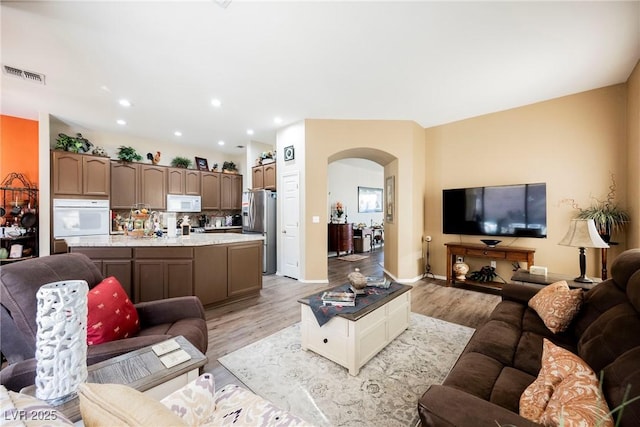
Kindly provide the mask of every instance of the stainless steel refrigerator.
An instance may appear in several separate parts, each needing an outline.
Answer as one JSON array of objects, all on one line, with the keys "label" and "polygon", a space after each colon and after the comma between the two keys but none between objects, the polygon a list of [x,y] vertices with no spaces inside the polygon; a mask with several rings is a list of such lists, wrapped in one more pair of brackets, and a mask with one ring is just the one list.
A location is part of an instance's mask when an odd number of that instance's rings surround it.
[{"label": "stainless steel refrigerator", "polygon": [[264,236],[263,247],[263,274],[274,274],[276,271],[276,205],[276,193],[268,190],[252,190],[243,193],[242,210],[243,233],[259,233]]}]

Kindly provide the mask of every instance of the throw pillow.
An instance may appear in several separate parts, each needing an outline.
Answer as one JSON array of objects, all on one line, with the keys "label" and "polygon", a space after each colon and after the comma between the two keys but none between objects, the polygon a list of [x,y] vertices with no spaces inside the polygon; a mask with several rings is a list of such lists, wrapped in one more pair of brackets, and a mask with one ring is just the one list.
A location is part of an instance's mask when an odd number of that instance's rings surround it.
[{"label": "throw pillow", "polygon": [[536,311],[548,329],[553,333],[557,333],[565,331],[579,310],[583,300],[583,293],[582,289],[570,289],[565,281],[559,281],[545,287],[529,300],[528,306]]},{"label": "throw pillow", "polygon": [[137,333],[140,329],[137,311],[119,282],[114,276],[105,279],[89,291],[88,296],[87,344],[93,345],[129,337]]},{"label": "throw pillow", "polygon": [[80,410],[85,427],[139,426],[180,426],[187,425],[182,419],[158,401],[130,387],[119,384],[107,384],[85,383],[80,385],[78,393]]},{"label": "throw pillow", "polygon": [[215,414],[216,407],[214,399],[215,387],[214,377],[211,373],[206,373],[162,399],[160,402],[177,415],[187,424],[193,426],[198,426],[202,425]]},{"label": "throw pillow", "polygon": [[35,397],[25,394],[13,392],[0,385],[0,412],[2,415],[0,419],[0,425],[7,426],[44,427],[65,426],[74,426],[63,414],[60,410]]},{"label": "throw pillow", "polygon": [[592,369],[576,355],[554,344],[547,339],[543,339],[542,367],[536,380],[526,388],[521,397],[519,413],[523,417],[546,426],[557,426],[572,427],[596,425],[600,427],[613,427],[613,421],[606,401],[600,389],[598,380]]}]

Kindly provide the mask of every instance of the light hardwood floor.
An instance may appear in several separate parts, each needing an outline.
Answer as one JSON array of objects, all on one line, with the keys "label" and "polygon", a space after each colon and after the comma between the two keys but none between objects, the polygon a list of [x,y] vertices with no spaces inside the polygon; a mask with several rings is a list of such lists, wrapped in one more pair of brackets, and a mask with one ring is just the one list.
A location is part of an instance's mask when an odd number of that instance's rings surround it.
[{"label": "light hardwood floor", "polygon": [[[264,276],[263,287],[260,295],[249,299],[206,310],[209,341],[207,354],[208,361],[203,370],[213,373],[218,387],[231,383],[243,385],[216,360],[223,356],[300,321],[299,298],[347,282],[347,275],[357,268],[367,276],[381,276],[383,272],[381,265],[383,252],[379,250],[371,253],[365,260],[353,262],[342,261],[337,258],[329,258],[328,284],[305,284],[289,278],[274,275]],[[475,328],[484,323],[495,306],[500,300],[499,296],[469,290],[446,287],[444,280],[424,279],[413,284],[412,299],[412,311],[418,313]]]}]

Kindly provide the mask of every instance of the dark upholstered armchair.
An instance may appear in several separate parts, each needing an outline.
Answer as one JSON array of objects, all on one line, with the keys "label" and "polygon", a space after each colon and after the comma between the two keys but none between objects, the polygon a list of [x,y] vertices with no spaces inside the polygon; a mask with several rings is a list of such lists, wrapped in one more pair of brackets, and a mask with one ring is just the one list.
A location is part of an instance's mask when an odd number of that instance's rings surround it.
[{"label": "dark upholstered armchair", "polygon": [[[82,254],[61,254],[22,261],[0,267],[0,349],[9,364],[0,371],[0,383],[8,389],[16,391],[35,382],[36,314],[37,299],[36,292],[44,284],[57,281],[78,279],[87,281],[90,290],[104,280],[99,270],[88,257]],[[195,295],[136,304],[141,329],[137,335],[129,338],[104,343],[88,347],[87,356],[88,365],[177,336],[182,335],[204,354],[207,350],[208,338],[203,306]]]}]

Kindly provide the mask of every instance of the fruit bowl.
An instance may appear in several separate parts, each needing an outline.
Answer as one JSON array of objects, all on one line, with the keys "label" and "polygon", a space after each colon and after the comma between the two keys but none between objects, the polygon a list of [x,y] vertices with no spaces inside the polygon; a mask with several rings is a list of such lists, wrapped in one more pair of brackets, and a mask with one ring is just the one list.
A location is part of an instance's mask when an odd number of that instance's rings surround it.
[{"label": "fruit bowl", "polygon": [[481,239],[481,242],[490,247],[494,247],[501,242],[501,240],[487,239]]}]

